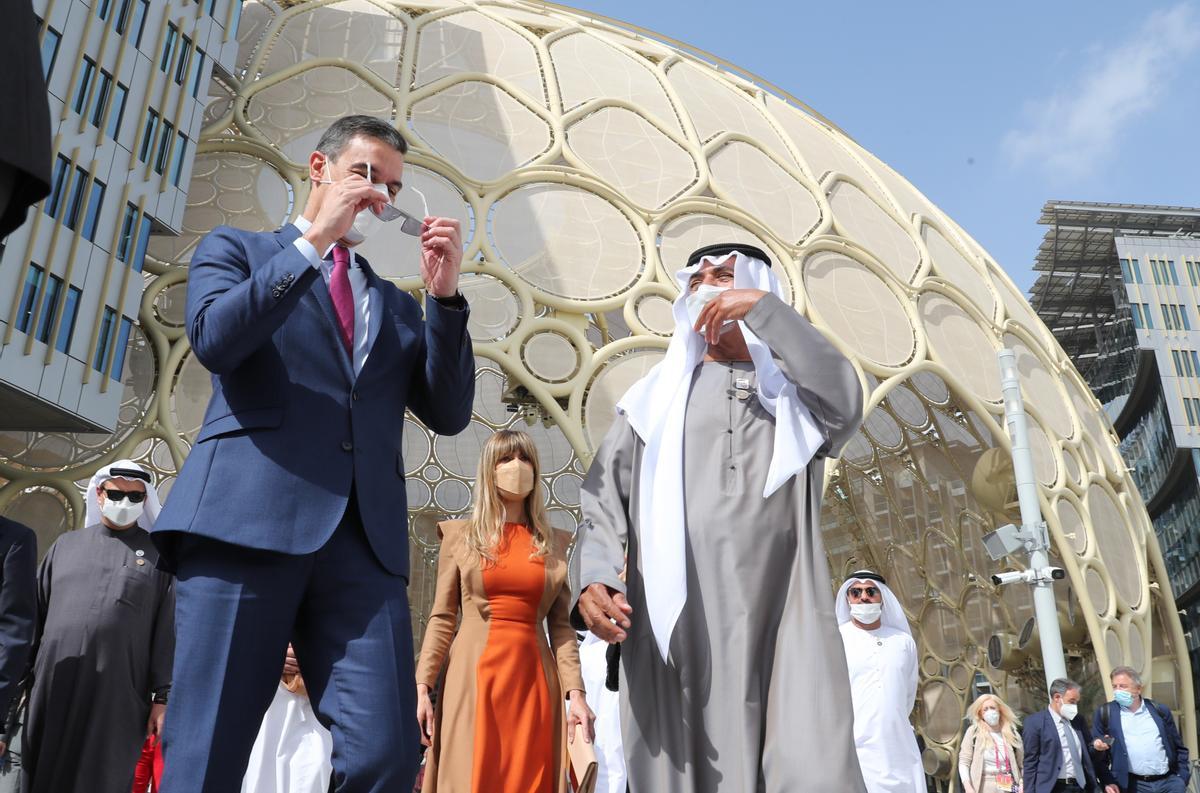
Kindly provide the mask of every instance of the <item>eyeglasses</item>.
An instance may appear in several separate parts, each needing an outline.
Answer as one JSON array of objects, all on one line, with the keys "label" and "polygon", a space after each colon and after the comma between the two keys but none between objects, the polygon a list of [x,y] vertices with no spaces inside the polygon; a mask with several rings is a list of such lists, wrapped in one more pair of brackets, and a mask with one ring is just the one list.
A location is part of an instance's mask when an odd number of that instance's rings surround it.
[{"label": "eyeglasses", "polygon": [[146,497],[146,493],[135,491],[126,491],[114,489],[102,488],[108,500],[119,501],[127,498],[132,504],[141,503]]},{"label": "eyeglasses", "polygon": [[852,597],[856,598],[869,597],[874,597],[881,593],[878,588],[871,586],[866,587],[853,587],[848,590],[848,594]]}]

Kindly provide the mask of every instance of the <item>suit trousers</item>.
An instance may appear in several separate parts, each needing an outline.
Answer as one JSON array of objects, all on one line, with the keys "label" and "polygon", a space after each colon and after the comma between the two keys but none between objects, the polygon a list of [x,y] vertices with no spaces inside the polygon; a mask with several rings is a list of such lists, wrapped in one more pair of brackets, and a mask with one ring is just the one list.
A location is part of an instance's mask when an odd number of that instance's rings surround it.
[{"label": "suit trousers", "polygon": [[1129,787],[1123,790],[1127,793],[1185,793],[1186,786],[1182,778],[1176,775],[1157,780],[1140,780],[1130,779]]},{"label": "suit trousers", "polygon": [[293,644],[315,712],[333,737],[331,790],[340,793],[410,793],[419,763],[419,737],[415,713],[415,676],[410,615],[405,578],[385,571],[369,546],[352,493],[347,511],[330,540],[314,554],[290,555],[251,549],[193,535],[181,538],[178,555],[176,645],[172,691],[164,731],[165,772],[162,793],[228,793],[239,790],[252,746],[279,681],[288,642]]}]

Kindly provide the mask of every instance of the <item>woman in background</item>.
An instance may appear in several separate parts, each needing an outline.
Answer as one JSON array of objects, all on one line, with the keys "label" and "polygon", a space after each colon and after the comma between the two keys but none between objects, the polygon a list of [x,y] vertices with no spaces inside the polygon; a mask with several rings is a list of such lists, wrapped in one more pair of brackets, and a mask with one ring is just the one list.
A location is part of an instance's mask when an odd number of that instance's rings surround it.
[{"label": "woman in background", "polygon": [[959,752],[959,770],[964,793],[1019,793],[1021,789],[1021,778],[1023,758],[1023,744],[1016,730],[1017,723],[1014,713],[998,696],[989,693],[979,696],[969,708],[967,713],[970,724],[964,736]]},{"label": "woman in background", "polygon": [[[417,668],[417,714],[423,741],[430,746],[425,768],[424,793],[565,793],[566,740],[573,740],[576,726],[582,724],[584,740],[592,741],[594,716],[585,701],[575,632],[569,624],[570,595],[566,555],[571,536],[553,530],[546,518],[539,483],[538,456],[531,437],[522,431],[503,430],[490,437],[482,451],[471,518],[439,523],[440,546],[436,592]],[[436,685],[448,655],[449,661],[436,712],[428,694]],[[564,695],[569,701],[564,728]]]}]

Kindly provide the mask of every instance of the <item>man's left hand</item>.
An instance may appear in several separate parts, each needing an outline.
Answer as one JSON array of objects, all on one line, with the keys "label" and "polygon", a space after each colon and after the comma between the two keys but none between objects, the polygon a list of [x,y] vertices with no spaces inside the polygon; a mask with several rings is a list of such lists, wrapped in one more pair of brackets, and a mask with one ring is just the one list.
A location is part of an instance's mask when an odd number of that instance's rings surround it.
[{"label": "man's left hand", "polygon": [[161,738],[167,704],[159,703],[152,704],[147,726],[146,739],[155,738],[157,743]]},{"label": "man's left hand", "polygon": [[460,223],[457,219],[433,217],[427,217],[424,221],[425,226],[421,236],[421,275],[427,290],[433,297],[442,298],[453,297],[457,292],[462,260],[462,247]]},{"label": "man's left hand", "polygon": [[719,339],[724,322],[732,320],[742,320],[759,301],[769,293],[756,289],[729,289],[720,294],[703,308],[698,317],[695,328],[698,333],[702,332],[707,343],[714,346]]},{"label": "man's left hand", "polygon": [[1105,793],[1121,793],[1118,785],[1114,784],[1110,784],[1105,786]]}]

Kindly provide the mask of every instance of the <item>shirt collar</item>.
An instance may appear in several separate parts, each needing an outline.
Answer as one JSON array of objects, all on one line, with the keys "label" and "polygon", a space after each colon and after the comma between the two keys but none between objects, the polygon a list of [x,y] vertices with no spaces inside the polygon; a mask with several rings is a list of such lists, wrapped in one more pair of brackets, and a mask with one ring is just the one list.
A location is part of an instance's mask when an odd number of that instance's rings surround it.
[{"label": "shirt collar", "polygon": [[[301,235],[311,228],[313,222],[301,215],[296,218],[292,223],[299,231]],[[359,268],[357,257],[353,248],[348,248],[350,255],[350,267],[353,269]],[[321,254],[322,261],[330,259],[330,253],[334,245],[333,244]]]}]

